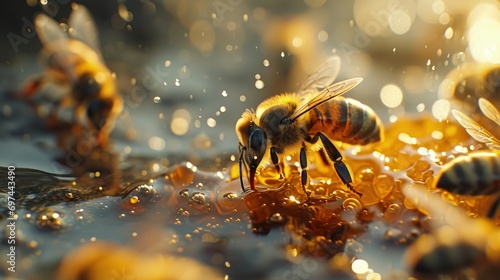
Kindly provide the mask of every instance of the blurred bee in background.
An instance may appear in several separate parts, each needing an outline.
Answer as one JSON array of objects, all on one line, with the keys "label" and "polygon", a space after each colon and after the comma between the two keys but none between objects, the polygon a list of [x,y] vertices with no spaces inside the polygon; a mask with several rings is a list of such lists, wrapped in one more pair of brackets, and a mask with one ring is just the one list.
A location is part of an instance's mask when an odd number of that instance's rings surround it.
[{"label": "blurred bee in background", "polygon": [[[415,277],[419,279],[439,279],[443,278],[450,279],[497,279],[498,275],[500,256],[500,230],[491,220],[479,217],[471,219],[462,208],[454,206],[445,202],[438,193],[430,192],[424,184],[420,188],[417,184],[402,190],[406,197],[412,201],[418,201],[419,207],[425,211],[432,218],[429,224],[430,232],[423,234],[406,249],[403,259],[412,271],[419,273]],[[439,275],[437,278],[429,277]]]},{"label": "blurred bee in background", "polygon": [[[53,105],[46,115],[48,126],[53,128],[60,127],[68,123],[71,127],[71,134],[77,137],[89,132],[96,145],[102,145],[106,143],[115,123],[123,108],[123,100],[117,88],[114,76],[104,63],[98,47],[97,31],[93,21],[87,9],[80,5],[73,5],[73,9],[68,22],[68,32],[63,31],[60,24],[46,15],[38,15],[35,19],[35,27],[39,38],[43,45],[41,56],[46,61],[44,73],[29,80],[21,93],[20,97],[34,99],[44,91],[44,99],[49,99]],[[39,112],[40,107],[36,106]]]},{"label": "blurred bee in background", "polygon": [[[500,194],[500,158],[498,154],[492,151],[487,153],[483,151],[459,157],[449,162],[440,172],[437,177],[436,183],[436,187],[440,188],[455,194],[472,196]],[[471,118],[458,110],[452,110],[452,113],[461,125],[465,128],[469,135],[477,141],[483,143],[489,148],[495,150],[500,150],[500,141],[490,132]],[[500,113],[486,98],[479,98],[478,105],[481,111],[485,116],[500,126]],[[497,197],[488,211],[487,216],[491,218],[495,216],[500,206],[500,196]]]},{"label": "blurred bee in background", "polygon": [[353,99],[339,97],[362,82],[362,78],[355,78],[339,82],[332,85],[340,69],[340,58],[333,55],[320,64],[305,80],[297,93],[286,93],[272,97],[262,102],[255,110],[246,110],[236,124],[236,132],[239,139],[239,155],[240,183],[244,192],[242,165],[249,169],[249,181],[251,190],[255,190],[255,178],[256,172],[270,161],[275,167],[282,180],[284,176],[280,167],[279,154],[288,155],[298,154],[301,168],[301,182],[304,192],[308,193],[305,187],[307,183],[307,160],[306,151],[317,151],[323,148],[327,156],[331,160],[340,179],[353,192],[362,196],[352,188],[352,177],[349,170],[343,161],[342,155],[329,138],[346,143],[363,145],[376,142],[381,140],[383,127],[380,119],[371,108]]},{"label": "blurred bee in background", "polygon": [[500,99],[496,98],[500,95],[500,69],[497,64],[488,63],[468,62],[458,65],[454,70],[450,71],[440,86],[440,97],[447,99],[454,103],[455,107],[467,112],[470,115],[474,115],[476,121],[484,127],[493,131],[496,125],[491,122],[481,114],[478,104],[480,98],[488,98],[490,102],[496,106],[500,106]]}]

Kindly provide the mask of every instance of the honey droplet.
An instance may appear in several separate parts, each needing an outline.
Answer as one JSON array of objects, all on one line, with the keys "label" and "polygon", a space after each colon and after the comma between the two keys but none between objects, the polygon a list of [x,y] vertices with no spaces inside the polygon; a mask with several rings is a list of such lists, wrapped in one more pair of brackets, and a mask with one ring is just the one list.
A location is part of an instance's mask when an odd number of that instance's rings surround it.
[{"label": "honey droplet", "polygon": [[375,176],[375,174],[372,167],[364,167],[358,171],[357,177],[362,181],[365,182],[372,182]]},{"label": "honey droplet", "polygon": [[192,183],[193,180],[195,175],[195,169],[190,165],[191,166],[184,165],[180,165],[175,168],[169,175],[169,177],[172,183],[175,187],[182,187]]},{"label": "honey droplet", "polygon": [[63,224],[60,213],[49,209],[47,209],[41,212],[40,212],[37,218],[36,223],[38,227],[43,229],[58,230],[62,228]]},{"label": "honey droplet", "polygon": [[343,203],[342,205],[345,211],[353,212],[357,212],[356,213],[361,210],[362,206],[361,202],[358,199],[354,198],[347,198]]},{"label": "honey droplet", "polygon": [[135,204],[139,202],[139,198],[136,196],[131,196],[129,200],[131,204]]},{"label": "honey droplet", "polygon": [[393,191],[395,183],[393,177],[389,175],[385,174],[380,174],[375,180],[373,184],[374,191],[376,195],[379,199],[383,199],[389,194]]},{"label": "honey droplet", "polygon": [[397,218],[399,218],[402,212],[402,208],[399,204],[395,203],[393,203],[388,206],[384,212],[383,216],[386,221],[386,222],[390,223],[394,222]]}]

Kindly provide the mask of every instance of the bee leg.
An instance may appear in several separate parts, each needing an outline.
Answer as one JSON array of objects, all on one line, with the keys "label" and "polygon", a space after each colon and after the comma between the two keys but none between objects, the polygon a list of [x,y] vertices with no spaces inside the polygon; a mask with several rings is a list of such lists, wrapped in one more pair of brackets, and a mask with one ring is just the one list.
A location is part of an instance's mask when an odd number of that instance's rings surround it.
[{"label": "bee leg", "polygon": [[243,179],[243,168],[242,168],[244,163],[243,156],[243,154],[246,149],[247,148],[240,143],[239,144],[239,153],[240,151],[239,158],[239,169],[240,179],[241,187],[244,193],[246,191],[244,186]]},{"label": "bee leg", "polygon": [[363,195],[354,189],[351,184],[352,182],[352,177],[349,170],[343,161],[342,155],[331,141],[323,133],[319,132],[311,139],[311,143],[315,143],[319,138],[322,142],[327,155],[333,161],[335,169],[338,175],[341,180],[349,189],[351,191],[361,197]]},{"label": "bee leg", "polygon": [[284,177],[283,173],[281,171],[279,159],[277,153],[282,153],[282,150],[276,147],[271,147],[270,150],[271,159],[276,169],[279,174],[280,178],[278,179],[283,179]]},{"label": "bee leg", "polygon": [[307,159],[306,154],[305,147],[303,146],[300,151],[300,156],[301,176],[301,182],[304,193],[309,196],[309,194],[307,190],[306,191],[306,186],[308,177],[307,170]]}]

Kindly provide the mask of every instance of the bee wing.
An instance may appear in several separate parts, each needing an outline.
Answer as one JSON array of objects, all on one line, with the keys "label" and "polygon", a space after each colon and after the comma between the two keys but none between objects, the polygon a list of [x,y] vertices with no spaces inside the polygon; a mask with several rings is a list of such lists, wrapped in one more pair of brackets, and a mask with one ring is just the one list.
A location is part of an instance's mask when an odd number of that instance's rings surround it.
[{"label": "bee wing", "polygon": [[316,67],[304,80],[301,84],[300,88],[297,92],[298,94],[304,96],[316,92],[329,86],[333,83],[337,76],[340,70],[341,62],[339,56],[330,56],[324,61],[318,65]]},{"label": "bee wing", "polygon": [[55,20],[44,14],[39,14],[35,19],[35,28],[39,38],[43,45],[46,46],[54,44],[60,45],[60,47],[64,47],[66,43],[68,37],[66,33],[62,30],[60,26]]},{"label": "bee wing", "polygon": [[361,78],[354,78],[350,79],[336,83],[327,87],[309,99],[305,99],[305,101],[300,103],[298,109],[289,117],[292,121],[321,104],[333,98],[343,94],[350,90],[359,84],[363,79]]},{"label": "bee wing", "polygon": [[58,22],[44,14],[39,14],[35,19],[35,28],[39,38],[48,54],[50,54],[51,64],[55,65],[66,73],[71,80],[76,80],[76,75],[74,72],[74,67],[71,66],[69,61],[71,61],[70,57],[72,55],[68,47],[68,35],[61,28]]},{"label": "bee wing", "polygon": [[480,142],[485,143],[489,148],[493,149],[500,150],[500,141],[496,138],[487,130],[472,119],[461,112],[457,110],[452,110],[452,113],[457,120],[466,130],[468,134],[476,140]]},{"label": "bee wing", "polygon": [[81,41],[93,49],[96,53],[100,54],[98,37],[97,36],[97,29],[93,20],[88,10],[82,5],[78,5],[76,9],[72,12],[69,18],[68,24],[70,28],[70,33],[72,37]]},{"label": "bee wing", "polygon": [[480,109],[484,115],[493,121],[498,125],[500,126],[500,113],[491,102],[484,98],[480,98],[478,102]]}]

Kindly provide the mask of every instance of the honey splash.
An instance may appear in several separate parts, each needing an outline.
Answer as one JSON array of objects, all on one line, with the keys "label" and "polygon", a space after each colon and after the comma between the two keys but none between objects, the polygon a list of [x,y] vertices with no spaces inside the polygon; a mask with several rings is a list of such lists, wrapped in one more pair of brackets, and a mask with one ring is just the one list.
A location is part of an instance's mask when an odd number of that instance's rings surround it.
[{"label": "honey splash", "polygon": [[[428,208],[421,205],[418,199],[406,196],[402,191],[407,187],[416,184],[423,186],[430,192],[438,194],[448,204],[457,206],[466,212],[468,216],[481,216],[481,198],[473,198],[454,195],[434,187],[436,176],[446,163],[458,156],[482,147],[474,143],[462,127],[453,121],[439,121],[426,114],[417,116],[402,118],[387,127],[384,141],[364,147],[352,146],[336,143],[353,175],[353,187],[364,195],[360,198],[346,188],[337,176],[333,168],[320,153],[307,155],[315,158],[308,168],[309,182],[307,188],[308,195],[302,189],[300,181],[300,166],[296,157],[287,158],[284,170],[286,179],[280,180],[273,165],[263,168],[256,176],[257,191],[250,191],[243,198],[248,209],[254,233],[267,234],[275,226],[285,226],[287,231],[296,237],[288,250],[293,250],[293,255],[320,253],[332,257],[342,253],[349,257],[371,261],[375,266],[380,265],[379,260],[370,253],[374,248],[383,251],[389,250],[401,253],[423,234],[433,231],[432,220],[437,217],[430,214]],[[239,174],[234,166],[230,172],[230,178],[237,179]]]}]

